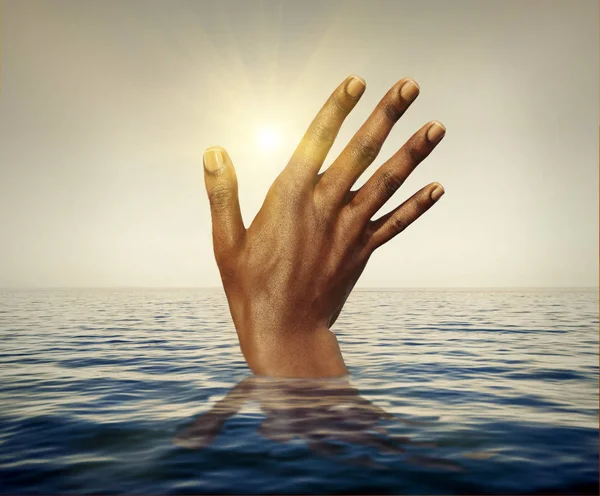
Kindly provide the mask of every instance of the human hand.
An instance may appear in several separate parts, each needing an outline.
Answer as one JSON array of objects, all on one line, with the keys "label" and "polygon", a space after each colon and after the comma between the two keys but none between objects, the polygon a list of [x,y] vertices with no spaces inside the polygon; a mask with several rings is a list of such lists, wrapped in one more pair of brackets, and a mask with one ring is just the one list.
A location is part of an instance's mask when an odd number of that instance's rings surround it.
[{"label": "human hand", "polygon": [[288,377],[344,376],[347,371],[335,336],[330,329],[374,250],[401,232],[432,206],[445,191],[439,183],[430,183],[389,213],[371,221],[373,216],[390,198],[419,163],[428,156],[445,134],[445,127],[435,120],[423,126],[356,191],[350,189],[359,177],[375,159],[392,128],[419,93],[419,86],[408,78],[402,79],[389,90],[367,120],[332,164],[324,173],[318,174],[344,120],[364,93],[365,83],[359,77],[348,77],[332,94],[312,122],[290,160],[268,191],[265,201],[249,228],[245,228],[241,217],[236,174],[230,157],[223,147],[210,147],[204,154],[205,181],[211,208],[214,252],[243,355],[254,374]]}]

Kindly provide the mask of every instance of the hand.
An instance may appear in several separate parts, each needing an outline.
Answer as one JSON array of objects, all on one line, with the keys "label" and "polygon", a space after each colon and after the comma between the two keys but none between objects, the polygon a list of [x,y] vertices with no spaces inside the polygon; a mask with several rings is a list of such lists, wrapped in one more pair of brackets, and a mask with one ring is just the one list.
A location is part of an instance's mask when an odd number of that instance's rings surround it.
[{"label": "hand", "polygon": [[255,374],[288,377],[340,376],[348,373],[335,336],[329,329],[337,317],[373,251],[402,231],[432,206],[444,192],[441,184],[432,183],[424,187],[397,208],[375,220],[370,220],[388,200],[420,162],[429,155],[445,134],[445,128],[437,121],[429,122],[420,129],[356,191],[349,190],[359,177],[375,159],[392,128],[419,93],[419,86],[409,78],[402,79],[389,90],[367,120],[332,164],[324,173],[318,174],[344,120],[363,94],[366,85],[359,77],[348,77],[332,94],[312,122],[287,165],[272,185],[260,210],[249,228],[245,229],[241,216],[236,175],[231,159],[223,147],[211,147],[204,153],[205,181],[211,208],[214,251],[242,352],[250,368]]}]

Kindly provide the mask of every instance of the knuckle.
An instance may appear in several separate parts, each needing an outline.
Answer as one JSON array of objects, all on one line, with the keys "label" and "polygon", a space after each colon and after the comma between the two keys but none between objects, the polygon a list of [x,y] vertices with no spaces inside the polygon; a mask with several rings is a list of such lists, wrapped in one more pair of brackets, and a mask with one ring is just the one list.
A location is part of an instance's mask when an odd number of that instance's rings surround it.
[{"label": "knuckle", "polygon": [[330,106],[334,108],[335,111],[343,114],[347,114],[351,109],[351,102],[348,101],[348,98],[339,94],[334,94],[330,100]]},{"label": "knuckle", "polygon": [[389,221],[391,229],[395,234],[397,234],[405,230],[408,224],[406,220],[402,217],[398,215],[397,215],[390,217]]},{"label": "knuckle", "polygon": [[361,229],[361,225],[356,216],[353,208],[348,205],[342,209],[339,215],[338,225],[340,229],[345,235],[353,238]]},{"label": "knuckle", "polygon": [[427,192],[423,191],[421,191],[421,193],[416,195],[415,199],[414,200],[415,210],[420,211],[427,207],[429,196]]},{"label": "knuckle", "polygon": [[398,121],[402,115],[403,111],[399,108],[398,103],[391,103],[391,102],[384,105],[383,109],[384,113],[388,120],[394,123]]},{"label": "knuckle", "polygon": [[227,185],[222,184],[214,186],[210,191],[209,196],[210,203],[212,208],[216,210],[221,210],[227,207],[233,197],[233,193],[232,188]]},{"label": "knuckle", "polygon": [[380,150],[380,148],[376,142],[369,136],[361,135],[358,136],[355,144],[359,154],[363,157],[366,161],[371,162],[376,158]]},{"label": "knuckle", "polygon": [[331,127],[319,122],[315,122],[311,127],[311,131],[310,135],[312,140],[317,143],[333,143],[337,134],[337,131]]},{"label": "knuckle", "polygon": [[346,211],[353,215],[356,211],[359,204],[355,199],[357,195],[359,190],[351,190],[346,193],[344,201],[344,211]]},{"label": "knuckle", "polygon": [[358,242],[361,250],[364,251],[368,251],[369,248],[373,246],[373,237],[374,231],[371,226],[367,224],[360,233]]},{"label": "knuckle", "polygon": [[381,181],[383,188],[387,195],[392,196],[400,187],[403,183],[405,179],[389,170],[387,170],[382,172]]},{"label": "knuckle", "polygon": [[427,151],[424,147],[422,142],[412,139],[407,142],[407,154],[412,164],[416,164],[420,163],[427,155]]},{"label": "knuckle", "polygon": [[291,202],[297,197],[301,197],[304,193],[310,189],[310,184],[305,184],[301,177],[301,172],[307,168],[310,164],[310,160],[307,158],[302,158],[296,162],[295,167],[291,169],[285,169],[276,179],[273,183],[268,192],[268,195],[279,200],[284,201]]},{"label": "knuckle", "polygon": [[364,251],[368,254],[372,253],[379,245],[379,242],[377,234],[378,230],[373,221],[369,221],[369,222],[365,228],[363,234],[362,243]]},{"label": "knuckle", "polygon": [[364,229],[363,236],[363,243],[370,243],[373,236],[377,230],[375,226],[375,222],[371,220],[369,220],[366,225]]},{"label": "knuckle", "polygon": [[414,200],[414,216],[418,216],[426,210],[428,209],[431,204],[429,194],[425,193],[416,196]]},{"label": "knuckle", "polygon": [[428,197],[421,194],[418,194],[412,198],[407,203],[404,214],[404,218],[407,225],[416,220],[428,207]]}]

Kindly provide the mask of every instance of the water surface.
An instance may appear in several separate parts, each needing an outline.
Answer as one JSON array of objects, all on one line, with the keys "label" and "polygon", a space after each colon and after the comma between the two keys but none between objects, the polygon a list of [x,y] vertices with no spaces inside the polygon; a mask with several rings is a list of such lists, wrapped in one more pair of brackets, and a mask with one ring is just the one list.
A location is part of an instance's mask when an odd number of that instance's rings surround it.
[{"label": "water surface", "polygon": [[252,378],[243,360],[222,290],[177,289],[169,290],[1,290],[0,295],[0,493],[22,494],[345,493],[411,494],[598,494],[598,290],[539,289],[501,290],[354,290],[334,327],[351,377],[317,381]]}]

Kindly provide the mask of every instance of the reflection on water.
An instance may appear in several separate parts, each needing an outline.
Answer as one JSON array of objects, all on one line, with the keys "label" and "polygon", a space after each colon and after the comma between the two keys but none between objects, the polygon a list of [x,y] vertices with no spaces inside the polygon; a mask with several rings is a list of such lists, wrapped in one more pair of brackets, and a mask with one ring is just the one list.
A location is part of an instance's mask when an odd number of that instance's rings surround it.
[{"label": "reflection on water", "polygon": [[318,380],[278,380],[251,376],[243,359],[222,290],[119,290],[0,291],[0,494],[311,494],[598,494],[598,294],[596,290],[354,290],[334,327],[350,373],[349,378]]},{"label": "reflection on water", "polygon": [[[384,469],[388,468],[367,454],[353,454],[352,444],[370,448],[377,452],[395,455],[405,454],[407,445],[434,448],[436,443],[413,441],[410,437],[393,435],[387,429],[386,422],[399,421],[416,426],[419,422],[397,418],[361,396],[347,378],[333,379],[280,379],[251,376],[242,380],[208,411],[200,415],[189,425],[175,436],[174,444],[191,449],[201,449],[211,444],[227,420],[238,413],[247,402],[254,401],[258,403],[265,416],[258,428],[258,433],[267,439],[280,443],[296,441],[305,443],[308,449],[319,455],[338,458],[349,464],[365,465]],[[461,470],[462,466],[451,461],[429,456],[410,455],[406,460],[422,465]]]}]

